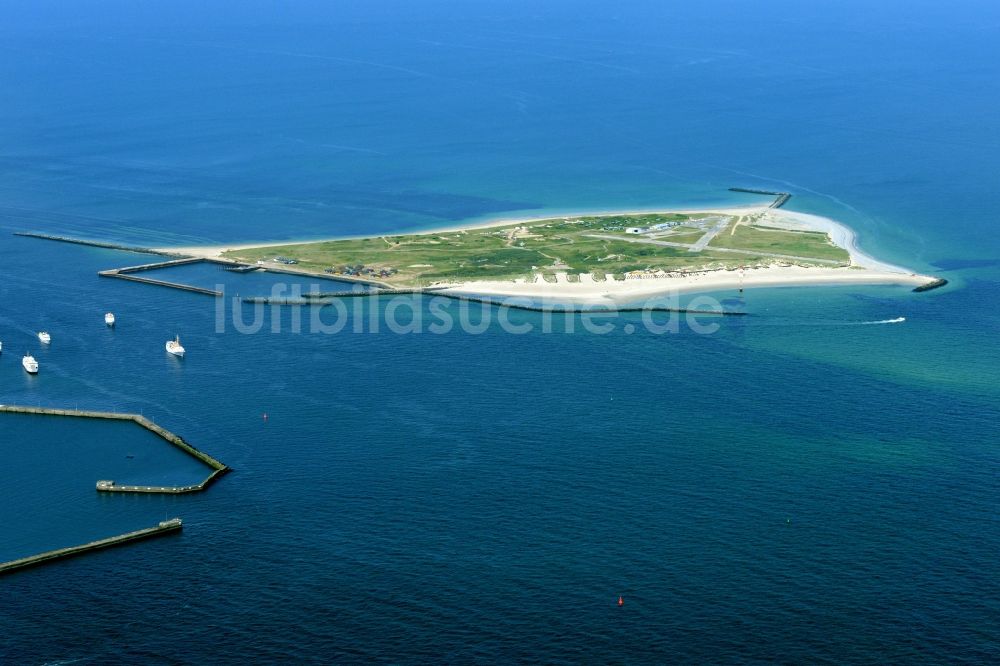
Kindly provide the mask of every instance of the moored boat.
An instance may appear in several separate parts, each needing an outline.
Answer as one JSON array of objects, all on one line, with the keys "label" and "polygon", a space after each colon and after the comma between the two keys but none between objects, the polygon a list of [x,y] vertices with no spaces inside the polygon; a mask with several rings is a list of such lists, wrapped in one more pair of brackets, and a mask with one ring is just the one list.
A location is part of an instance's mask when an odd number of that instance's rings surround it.
[{"label": "moored boat", "polygon": [[174,340],[168,341],[166,343],[166,351],[171,354],[180,357],[184,357],[185,353],[185,349],[181,344],[179,340],[179,336],[176,336]]},{"label": "moored boat", "polygon": [[30,353],[26,353],[22,360],[22,364],[26,372],[30,374],[37,374],[39,367],[38,363],[35,359]]},{"label": "moored boat", "polygon": [[115,314],[109,312],[104,315],[104,320],[107,326],[114,327],[115,323]]}]

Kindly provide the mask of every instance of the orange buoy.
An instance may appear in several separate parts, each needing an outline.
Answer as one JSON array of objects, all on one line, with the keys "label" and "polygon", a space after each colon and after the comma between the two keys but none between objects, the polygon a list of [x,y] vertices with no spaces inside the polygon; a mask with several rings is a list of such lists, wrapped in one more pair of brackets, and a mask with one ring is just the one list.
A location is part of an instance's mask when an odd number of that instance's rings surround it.
[{"label": "orange buoy", "polygon": [[624,605],[624,601],[622,596],[619,596],[618,601],[618,606],[620,607]]}]

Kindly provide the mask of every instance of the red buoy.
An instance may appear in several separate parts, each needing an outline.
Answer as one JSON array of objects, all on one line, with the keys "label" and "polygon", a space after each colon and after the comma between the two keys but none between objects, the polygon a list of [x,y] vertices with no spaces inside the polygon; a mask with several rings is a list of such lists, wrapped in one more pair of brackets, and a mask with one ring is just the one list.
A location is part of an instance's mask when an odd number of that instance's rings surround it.
[{"label": "red buoy", "polygon": [[619,607],[623,606],[624,604],[623,597],[621,596],[619,596],[618,602],[617,602]]}]

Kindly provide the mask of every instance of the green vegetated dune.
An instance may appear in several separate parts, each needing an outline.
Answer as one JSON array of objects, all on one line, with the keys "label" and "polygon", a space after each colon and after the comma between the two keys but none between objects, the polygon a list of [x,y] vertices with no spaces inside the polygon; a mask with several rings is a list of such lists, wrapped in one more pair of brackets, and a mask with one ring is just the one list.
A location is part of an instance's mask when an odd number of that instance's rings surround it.
[{"label": "green vegetated dune", "polygon": [[[296,268],[307,271],[377,279],[395,286],[425,286],[436,283],[527,278],[539,273],[550,278],[560,271],[571,274],[590,273],[600,280],[610,273],[618,277],[632,271],[675,271],[729,268],[781,262],[829,266],[850,261],[846,251],[832,244],[825,233],[790,231],[748,224],[749,219],[719,213],[679,214],[654,213],[556,218],[467,230],[316,242],[236,250],[225,253],[226,258],[269,264],[279,257],[297,261]],[[703,250],[693,252],[691,245],[712,231],[717,233]],[[638,227],[640,233],[628,232]]]},{"label": "green vegetated dune", "polygon": [[740,225],[731,236],[731,229],[719,234],[710,245],[719,248],[731,248],[817,259],[841,261],[847,263],[849,259],[847,251],[833,244],[826,233],[817,231],[791,231],[756,225]]}]

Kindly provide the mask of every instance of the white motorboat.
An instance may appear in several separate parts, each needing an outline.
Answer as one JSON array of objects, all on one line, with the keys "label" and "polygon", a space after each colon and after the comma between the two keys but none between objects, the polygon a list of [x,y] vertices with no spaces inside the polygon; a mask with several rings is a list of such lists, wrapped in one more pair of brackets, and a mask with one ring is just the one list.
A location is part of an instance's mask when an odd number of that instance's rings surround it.
[{"label": "white motorboat", "polygon": [[2,353],[2,341],[0,341],[0,353]]},{"label": "white motorboat", "polygon": [[30,353],[26,353],[22,360],[22,364],[25,370],[30,374],[37,374],[39,368],[39,364],[35,359]]},{"label": "white motorboat", "polygon": [[109,312],[104,315],[104,320],[107,326],[114,327],[115,323],[115,314]]},{"label": "white motorboat", "polygon": [[44,331],[40,331],[37,335],[40,341],[44,344],[50,344],[51,340],[51,337],[49,333]]},{"label": "white motorboat", "polygon": [[166,351],[171,354],[180,357],[184,357],[185,353],[185,349],[181,344],[179,340],[179,336],[176,336],[174,340],[168,341],[166,343]]}]

